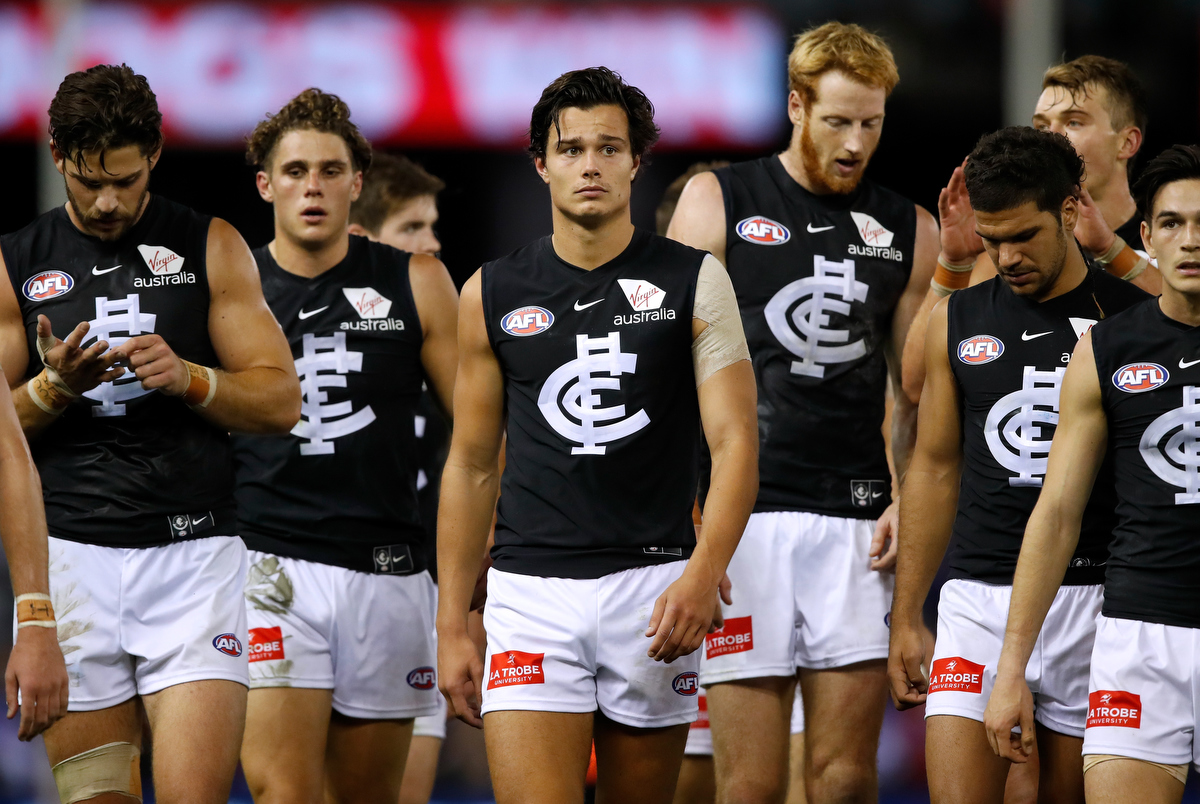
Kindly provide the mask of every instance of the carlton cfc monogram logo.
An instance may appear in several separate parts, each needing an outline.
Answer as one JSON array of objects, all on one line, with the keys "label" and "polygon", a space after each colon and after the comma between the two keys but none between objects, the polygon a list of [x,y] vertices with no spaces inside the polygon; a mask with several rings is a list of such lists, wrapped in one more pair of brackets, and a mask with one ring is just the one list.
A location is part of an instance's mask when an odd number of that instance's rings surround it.
[{"label": "carlton cfc monogram logo", "polygon": [[294,362],[303,393],[301,419],[291,430],[291,434],[308,441],[299,445],[301,455],[322,455],[335,453],[335,445],[329,441],[361,430],[373,422],[376,417],[370,405],[353,413],[350,400],[329,404],[328,395],[323,389],[329,387],[346,388],[348,372],[362,372],[363,353],[346,349],[346,332],[337,332],[330,336],[320,337],[310,333],[303,334],[303,355]]},{"label": "carlton cfc monogram logo", "polygon": [[605,444],[632,435],[650,423],[649,416],[642,409],[627,417],[625,404],[602,406],[601,393],[621,391],[620,375],[636,373],[637,355],[621,351],[620,332],[611,332],[607,337],[593,338],[581,334],[576,336],[577,358],[561,366],[548,377],[539,394],[538,407],[551,427],[563,437],[580,445],[571,449],[571,455],[604,455],[606,450]]},{"label": "carlton cfc monogram logo", "polygon": [[1175,505],[1200,504],[1200,386],[1186,386],[1182,388],[1183,405],[1160,416],[1147,427],[1139,444],[1139,450],[1147,466],[1162,480],[1186,491],[1175,494]]},{"label": "carlton cfc monogram logo", "polygon": [[1061,382],[1066,369],[1062,366],[1051,371],[1039,371],[1031,366],[1024,367],[1022,389],[1009,394],[998,400],[989,412],[984,427],[985,439],[993,456],[999,464],[1017,475],[1009,479],[1009,485],[1015,487],[1041,487],[1046,471],[1053,433],[1059,419],[1058,407]]},{"label": "carlton cfc monogram logo", "polygon": [[[155,332],[156,314],[141,313],[139,295],[134,293],[121,300],[111,300],[102,296],[95,299],[96,318],[88,323],[90,327],[87,338],[81,346],[86,349],[90,342],[101,339],[107,340],[110,349],[118,347],[134,336]],[[127,371],[123,376],[112,382],[103,382],[95,388],[84,393],[84,397],[102,403],[91,408],[92,415],[100,417],[121,416],[127,415],[125,402],[150,394],[154,391],[144,388],[133,373]],[[123,335],[112,334],[117,332],[128,333]]]},{"label": "carlton cfc monogram logo", "polygon": [[852,301],[865,302],[869,288],[867,284],[856,280],[854,260],[832,262],[817,254],[814,258],[814,275],[792,282],[780,289],[766,306],[764,313],[769,327],[779,342],[800,360],[791,362],[790,373],[817,378],[825,377],[825,365],[851,361],[868,354],[864,339],[851,342],[849,330],[829,328],[830,312],[849,317]]}]

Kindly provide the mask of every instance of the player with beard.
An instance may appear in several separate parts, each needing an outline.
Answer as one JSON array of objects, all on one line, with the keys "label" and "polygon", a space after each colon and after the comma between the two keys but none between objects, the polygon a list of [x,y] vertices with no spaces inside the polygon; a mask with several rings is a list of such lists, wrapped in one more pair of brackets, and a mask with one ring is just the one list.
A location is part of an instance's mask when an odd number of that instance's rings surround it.
[{"label": "player with beard", "polygon": [[[876,752],[882,720],[896,514],[882,431],[888,375],[899,392],[900,348],[931,281],[938,247],[937,225],[928,211],[863,177],[881,136],[886,98],[899,79],[893,56],[883,40],[857,26],[831,22],[800,35],[789,58],[791,143],[784,153],[695,176],[682,194],[669,235],[724,260],[737,293],[759,387],[760,487],[755,509],[729,571],[734,591],[723,631],[710,637],[702,669],[713,732],[718,801],[780,801],[788,785],[788,720],[798,676],[803,693],[806,728],[805,784],[810,801],[864,801],[876,798]],[[914,437],[915,407],[897,391],[893,435],[896,469],[902,478]]]},{"label": "player with beard", "polygon": [[[1143,291],[1090,265],[1071,236],[1079,214],[1083,161],[1063,136],[1014,126],[983,137],[966,162],[965,179],[977,231],[1001,277],[956,293],[933,309],[927,342],[927,373],[917,445],[904,488],[889,671],[893,696],[900,709],[925,702],[927,765],[932,802],[1002,802],[1010,765],[990,750],[983,725],[984,706],[995,676],[1013,573],[1026,524],[1041,489],[1057,417],[1059,387],[1076,341],[1094,324],[1148,297]],[[1088,667],[1102,593],[1101,582],[1113,526],[1113,477],[1109,467],[1088,503],[1080,543],[1025,674],[1037,692],[1036,736],[1040,763],[1039,800],[1057,802],[1083,801],[1081,746],[1086,716]],[[922,607],[949,543],[950,579],[941,590],[936,648],[929,666],[920,627]]]},{"label": "player with beard", "polygon": [[1200,147],[1176,145],[1148,162],[1136,187],[1145,215],[1141,238],[1163,277],[1162,293],[1096,325],[1075,348],[1062,385],[1061,414],[1043,490],[1027,527],[1017,567],[997,675],[986,715],[987,737],[1000,756],[1023,763],[1032,751],[1033,702],[1021,673],[1052,616],[1061,580],[1086,533],[1087,500],[1095,496],[1106,464],[1111,463],[1117,479],[1115,498],[1117,516],[1092,654],[1082,763],[1088,804],[1175,804],[1181,800],[1189,766],[1200,763],[1197,691],[1200,687],[1200,544],[1196,540],[1200,402]]},{"label": "player with beard", "polygon": [[[485,729],[494,788],[499,804],[582,802],[591,742],[595,741],[599,801],[671,802],[690,724],[696,717],[698,650],[715,614],[718,588],[752,505],[757,476],[753,377],[733,291],[720,263],[705,253],[633,228],[629,205],[631,184],[658,133],[649,99],[604,67],[564,73],[544,90],[531,115],[530,152],[552,199],[553,235],[484,266],[463,288],[455,429],[443,479],[439,540],[439,680],[457,716]],[[487,662],[467,635],[466,617],[496,498],[498,451],[505,426],[508,436],[486,610]],[[703,431],[713,458],[704,522],[697,535],[691,515],[699,477],[697,441]]]},{"label": "player with beard", "polygon": [[49,107],[51,153],[65,181],[68,203],[0,241],[9,283],[0,282],[0,356],[42,480],[49,531],[50,595],[60,618],[58,633],[72,681],[68,715],[44,735],[62,801],[121,802],[140,797],[139,765],[143,711],[154,735],[154,786],[160,801],[226,802],[244,726],[247,678],[244,593],[246,549],[237,535],[229,432],[286,433],[300,416],[300,390],[285,340],[264,301],[250,251],[232,226],[148,192],[149,177],[162,152],[161,114],[147,81],[125,66],[102,65],[66,76]]},{"label": "player with beard", "polygon": [[395,804],[399,795],[415,717],[436,715],[434,619],[436,592],[425,562],[426,536],[418,511],[415,409],[425,380],[449,411],[456,367],[457,294],[444,266],[432,256],[412,254],[348,233],[351,204],[358,196],[373,154],[339,97],[309,88],[255,128],[248,142],[247,161],[259,166],[257,189],[274,210],[275,240],[255,252],[266,300],[288,336],[304,396],[303,419],[286,438],[239,437],[236,442],[239,518],[252,561],[247,589],[251,652],[251,687],[242,762],[257,802],[317,800]]}]

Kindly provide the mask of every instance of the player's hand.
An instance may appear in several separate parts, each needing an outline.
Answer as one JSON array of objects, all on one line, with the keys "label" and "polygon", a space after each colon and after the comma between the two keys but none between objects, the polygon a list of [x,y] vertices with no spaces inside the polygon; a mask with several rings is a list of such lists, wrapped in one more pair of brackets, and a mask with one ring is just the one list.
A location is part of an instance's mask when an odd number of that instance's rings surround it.
[{"label": "player's hand", "polygon": [[108,342],[100,340],[85,349],[79,348],[91,327],[88,322],[80,322],[64,342],[53,335],[49,319],[44,315],[39,315],[36,330],[37,338],[43,348],[45,362],[55,369],[70,389],[79,395],[93,389],[102,383],[114,380],[124,374],[125,369],[115,365],[121,357],[114,352],[108,352]]},{"label": "player's hand", "polygon": [[895,707],[899,710],[908,709],[925,702],[927,696],[928,682],[924,636],[919,627],[902,623],[892,616],[887,672],[890,691]]},{"label": "player's hand", "polygon": [[1086,189],[1082,189],[1080,194],[1079,215],[1074,232],[1076,238],[1083,247],[1093,256],[1099,256],[1105,254],[1112,246],[1117,235],[1108,224]]},{"label": "player's hand", "polygon": [[18,709],[18,690],[21,698],[18,738],[23,741],[30,741],[50,727],[64,715],[67,709],[69,684],[63,656],[57,640],[56,628],[27,627],[20,629],[9,659],[5,675],[5,685],[8,719],[13,719]]},{"label": "player's hand", "polygon": [[961,166],[956,167],[946,187],[941,190],[938,200],[941,251],[946,260],[954,264],[965,264],[971,261],[984,251],[984,244],[976,232],[974,213],[966,187],[964,169],[967,161],[965,158]]},{"label": "player's hand", "polygon": [[483,657],[464,627],[460,634],[439,634],[438,645],[438,665],[437,672],[439,688],[447,700],[449,713],[471,726],[482,729],[481,704],[481,694],[484,675]]},{"label": "player's hand", "polygon": [[[984,714],[985,733],[990,744],[997,755],[1016,763],[1026,763],[1034,752],[1036,744],[1033,699],[1023,674],[998,673],[995,683]],[[1020,735],[1012,732],[1018,725],[1021,730]]]},{"label": "player's hand", "polygon": [[898,548],[899,516],[899,499],[894,499],[877,521],[869,552],[871,558],[870,569],[874,571],[890,571],[894,570]]},{"label": "player's hand", "polygon": [[670,663],[699,649],[703,644],[705,636],[710,631],[713,615],[714,589],[711,583],[697,578],[695,574],[685,569],[684,573],[665,590],[656,601],[645,636],[653,639],[647,655],[655,660]]},{"label": "player's hand", "polygon": [[183,360],[177,356],[159,334],[147,334],[131,338],[113,351],[122,356],[146,390],[158,390],[168,396],[180,397],[186,392],[191,380],[188,369]]},{"label": "player's hand", "polygon": [[726,605],[732,605],[733,601],[731,593],[732,584],[726,572],[717,586],[718,595],[711,624],[707,633],[713,633],[724,627],[724,621],[722,603]]}]

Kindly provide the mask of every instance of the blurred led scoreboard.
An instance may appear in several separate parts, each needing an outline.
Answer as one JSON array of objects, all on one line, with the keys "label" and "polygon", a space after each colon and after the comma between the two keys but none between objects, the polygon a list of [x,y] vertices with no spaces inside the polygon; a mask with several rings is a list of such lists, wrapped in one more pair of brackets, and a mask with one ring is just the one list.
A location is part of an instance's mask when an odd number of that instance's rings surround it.
[{"label": "blurred led scoreboard", "polygon": [[603,64],[645,91],[655,105],[664,147],[752,147],[774,144],[786,124],[786,39],[781,25],[769,12],[751,5],[695,5],[349,4],[327,5],[261,4],[0,4],[0,139],[44,138],[45,109],[63,75],[99,63],[125,63],[147,76],[158,97],[171,142],[237,146],[258,121],[305,87],[316,86],[343,96],[367,136],[378,143],[434,147],[511,147],[523,144],[531,108],[545,85],[564,71]]}]

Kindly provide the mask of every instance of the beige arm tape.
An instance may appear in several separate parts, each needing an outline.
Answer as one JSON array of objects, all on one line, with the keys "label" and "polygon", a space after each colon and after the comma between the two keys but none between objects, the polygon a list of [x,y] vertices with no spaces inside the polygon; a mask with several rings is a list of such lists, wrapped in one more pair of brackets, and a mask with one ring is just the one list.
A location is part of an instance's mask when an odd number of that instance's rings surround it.
[{"label": "beige arm tape", "polygon": [[1083,759],[1083,767],[1085,773],[1097,765],[1111,760],[1121,760],[1137,762],[1156,767],[1162,770],[1177,780],[1181,785],[1185,785],[1190,763],[1175,765],[1163,764],[1130,757],[1104,754],[1084,754]]},{"label": "beige arm tape", "polygon": [[140,770],[140,750],[129,742],[113,742],[73,756],[53,766],[52,770],[62,804],[69,804],[87,800],[105,793],[118,793],[142,801]]},{"label": "beige arm tape", "polygon": [[692,317],[708,323],[707,327],[692,343],[692,357],[697,387],[718,371],[737,362],[750,359],[735,292],[725,267],[713,256],[707,255],[703,260],[698,276]]}]

